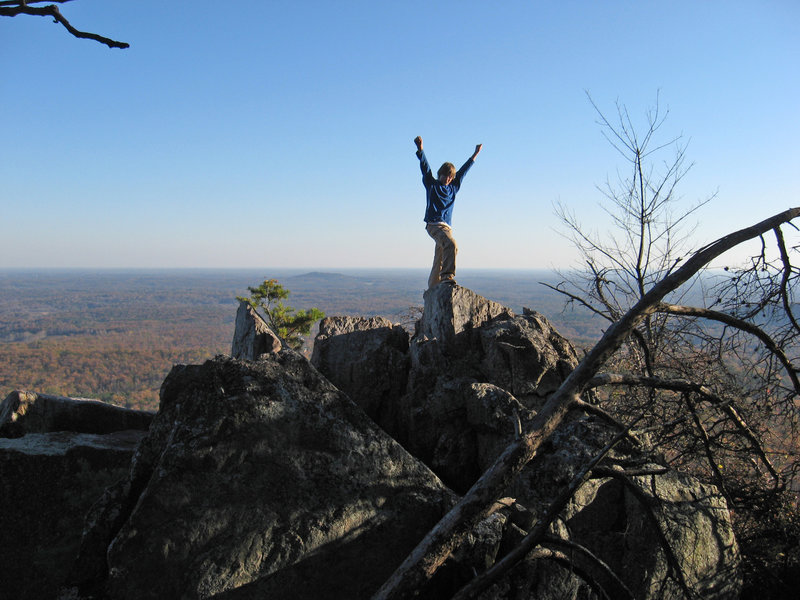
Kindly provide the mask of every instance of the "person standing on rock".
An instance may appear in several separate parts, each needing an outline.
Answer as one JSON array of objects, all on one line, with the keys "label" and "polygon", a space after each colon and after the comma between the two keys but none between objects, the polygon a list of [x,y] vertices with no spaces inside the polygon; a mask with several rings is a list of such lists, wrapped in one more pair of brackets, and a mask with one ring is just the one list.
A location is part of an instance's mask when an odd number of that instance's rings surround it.
[{"label": "person standing on rock", "polygon": [[425,215],[426,231],[436,242],[433,264],[428,282],[428,289],[432,288],[442,282],[455,284],[457,244],[453,237],[451,223],[453,206],[463,178],[474,162],[482,148],[482,144],[476,145],[474,153],[457,172],[453,163],[446,162],[439,168],[436,179],[433,176],[429,164],[423,151],[423,142],[420,135],[414,139],[417,149],[416,154],[420,162],[427,202]]}]

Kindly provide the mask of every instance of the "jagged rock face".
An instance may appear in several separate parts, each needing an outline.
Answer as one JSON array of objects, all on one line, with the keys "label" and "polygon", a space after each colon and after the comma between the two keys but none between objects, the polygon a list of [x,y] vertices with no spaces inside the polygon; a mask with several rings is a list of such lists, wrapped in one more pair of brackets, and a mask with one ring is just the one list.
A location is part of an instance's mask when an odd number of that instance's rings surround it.
[{"label": "jagged rock face", "polygon": [[232,357],[244,360],[255,360],[263,354],[270,354],[278,352],[282,347],[282,343],[280,339],[271,329],[259,314],[246,301],[240,301],[237,311],[231,351]]},{"label": "jagged rock face", "polygon": [[[496,458],[518,431],[525,429],[544,402],[579,362],[573,346],[553,329],[543,316],[526,308],[520,316],[459,286],[439,286],[425,293],[425,311],[409,347],[410,367],[406,392],[392,421],[381,424],[458,492],[464,492]],[[668,576],[670,560],[682,566],[688,589],[719,600],[736,597],[741,584],[737,574],[738,552],[725,502],[715,489],[657,466],[639,449],[628,445],[611,455],[617,469],[646,468],[652,475],[622,475],[589,480],[572,500],[554,529],[562,538],[583,544],[624,577],[624,582],[637,598],[677,599],[685,597],[681,582]],[[590,418],[576,416],[566,422],[508,488],[523,517],[488,527],[485,556],[504,552],[503,546],[519,539],[582,466],[604,447],[613,433]],[[569,567],[561,567],[551,561],[524,561],[481,597],[485,600],[532,598],[547,600],[595,597]],[[379,380],[382,361],[362,357],[358,364],[351,365],[347,377],[357,379],[356,369],[365,368]],[[591,560],[574,559],[600,582],[606,577]],[[334,364],[319,364],[325,374],[335,379]],[[506,528],[502,544],[496,545],[498,525]],[[672,554],[664,550],[663,539],[671,542]]]},{"label": "jagged rock face", "polygon": [[80,433],[102,434],[132,429],[147,430],[153,417],[153,412],[126,409],[95,400],[70,398],[23,391],[12,391],[0,406],[0,437],[20,437],[28,433],[39,433],[61,431],[70,431]]},{"label": "jagged rock face", "polygon": [[[295,352],[258,340],[258,320],[245,313],[232,348],[252,362],[220,357],[201,365],[175,367],[162,386],[161,406],[145,437],[143,431],[96,435],[45,431],[75,421],[82,431],[91,417],[54,417],[41,398],[4,407],[5,434],[23,436],[0,443],[0,563],[1,597],[48,598],[75,553],[79,519],[91,502],[78,560],[59,598],[117,600],[169,598],[328,600],[369,598],[456,500],[445,484],[376,425],[356,404]],[[316,363],[363,405],[383,427],[458,490],[466,490],[520,430],[525,430],[541,405],[577,363],[575,350],[533,310],[518,315],[459,286],[439,286],[425,294],[425,313],[411,342],[385,320],[336,318],[323,325]],[[551,529],[562,541],[548,541],[540,548],[573,561],[563,568],[549,560],[525,560],[479,597],[483,600],[595,598],[575,569],[602,581],[607,575],[585,554],[563,545],[578,541],[618,573],[637,599],[670,600],[686,597],[683,586],[707,599],[726,600],[738,595],[737,554],[726,506],[715,489],[661,468],[627,441],[609,455],[610,468],[582,486]],[[612,433],[602,424],[578,415],[562,425],[506,490],[508,497],[477,525],[419,598],[443,598],[504,555],[527,531],[579,469],[607,443]],[[683,581],[669,575],[680,564]]]},{"label": "jagged rock face", "polygon": [[321,321],[318,334],[315,339],[311,362],[338,388],[348,394],[373,420],[387,431],[391,431],[400,399],[405,391],[408,374],[408,333],[401,327],[382,317],[363,318],[335,316],[326,318]]},{"label": "jagged rock face", "polygon": [[454,501],[452,493],[426,468],[377,427],[348,397],[334,387],[304,359],[288,348],[251,363],[220,357],[203,365],[175,367],[163,384],[160,411],[134,459],[127,487],[107,496],[107,505],[96,510],[97,515],[123,513],[120,528],[109,530],[107,592],[112,599],[176,598],[230,598],[353,599],[370,597]]},{"label": "jagged rock face", "polygon": [[538,407],[578,363],[575,349],[539,314],[528,310],[521,316],[460,286],[439,285],[425,293],[425,310],[410,345],[402,328],[380,318],[366,319],[335,317],[322,321],[312,361],[318,369],[341,389],[350,395],[380,426],[422,460],[457,491],[466,491],[505,446],[517,423],[531,418],[531,407]]},{"label": "jagged rock face", "polygon": [[132,455],[146,431],[128,430],[101,435],[88,433],[60,432],[28,433],[20,437],[0,438],[0,583],[0,597],[18,600],[37,600],[53,598],[75,559],[80,543],[84,516],[106,487],[127,476]]},{"label": "jagged rock face", "polygon": [[[519,315],[462,287],[439,285],[426,292],[423,316],[410,345],[411,366],[407,389],[396,424],[389,430],[406,444],[410,451],[421,458],[449,485],[459,492],[466,491],[505,446],[518,423],[527,421],[578,363],[577,355],[571,344],[554,330],[542,315],[528,310]],[[490,398],[504,399],[493,404],[491,422],[474,418],[474,407],[487,402],[487,387],[494,389]]]},{"label": "jagged rock face", "polygon": [[488,380],[511,393],[531,407],[539,408],[550,394],[554,392],[579,362],[576,351],[572,344],[555,330],[543,315],[525,308],[522,316],[510,315],[504,319],[495,319],[478,330],[481,360],[480,371]]}]

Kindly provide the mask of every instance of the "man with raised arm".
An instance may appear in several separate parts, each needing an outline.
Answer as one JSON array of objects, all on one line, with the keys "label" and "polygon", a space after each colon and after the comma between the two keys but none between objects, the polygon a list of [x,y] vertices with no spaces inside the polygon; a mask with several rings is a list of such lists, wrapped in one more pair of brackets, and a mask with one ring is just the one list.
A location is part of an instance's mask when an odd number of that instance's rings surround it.
[{"label": "man with raised arm", "polygon": [[446,162],[439,168],[436,179],[432,175],[430,167],[423,151],[422,137],[418,136],[414,139],[417,149],[416,154],[419,160],[423,178],[422,179],[426,192],[426,210],[425,214],[426,232],[436,241],[433,264],[428,282],[429,289],[441,283],[455,283],[457,245],[452,233],[451,220],[456,194],[459,190],[463,178],[474,162],[482,148],[482,144],[477,144],[472,155],[457,172],[453,163]]}]

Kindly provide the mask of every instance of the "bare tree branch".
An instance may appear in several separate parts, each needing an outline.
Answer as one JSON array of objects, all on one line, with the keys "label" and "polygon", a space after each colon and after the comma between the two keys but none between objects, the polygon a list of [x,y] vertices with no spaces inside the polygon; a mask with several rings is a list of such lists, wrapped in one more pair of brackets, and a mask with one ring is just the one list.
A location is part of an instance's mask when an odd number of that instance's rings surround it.
[{"label": "bare tree branch", "polygon": [[[0,3],[0,16],[13,17],[22,14],[37,16],[49,16],[53,18],[55,22],[62,24],[69,33],[78,38],[90,39],[106,45],[110,48],[120,48],[122,49],[130,47],[128,43],[116,41],[106,37],[97,34],[81,31],[72,26],[70,22],[63,16],[56,5],[52,4],[42,7],[31,6],[31,4],[39,4],[44,0],[32,0],[28,1],[22,0],[13,1],[5,0]],[[49,0],[49,1],[63,3],[71,0]]]},{"label": "bare tree branch", "polygon": [[796,393],[800,396],[800,381],[798,377],[798,368],[794,367],[783,350],[767,333],[757,326],[745,320],[737,318],[726,313],[709,309],[676,305],[662,302],[656,307],[656,311],[683,316],[699,317],[721,322],[753,335],[759,339],[764,345],[779,361],[783,366],[792,383]]},{"label": "bare tree branch", "polygon": [[[576,544],[570,544],[562,540],[549,540],[535,549],[526,557],[526,561],[549,560],[560,564],[574,573],[588,583],[601,599],[610,600],[635,600],[629,590],[616,576],[607,565],[584,548]],[[603,577],[603,568],[607,569],[604,582],[597,581]],[[612,591],[614,595],[608,595]]]},{"label": "bare tree branch", "polygon": [[[750,443],[752,450],[768,470],[773,479],[775,489],[781,489],[785,484],[785,478],[781,476],[770,460],[759,439],[731,403],[726,401],[721,398],[705,385],[683,379],[668,379],[657,377],[645,377],[627,374],[619,374],[605,373],[594,376],[587,384],[587,388],[608,385],[642,386],[680,392],[684,394],[695,393],[707,400],[724,412]],[[717,475],[718,481],[722,480],[715,462],[712,457],[710,466]],[[699,421],[695,417],[695,422],[705,437],[704,442],[707,443],[708,437]],[[690,409],[692,416],[696,417],[695,413]]]},{"label": "bare tree branch", "polygon": [[695,406],[691,400],[691,396],[688,392],[683,394],[684,401],[695,425],[696,429],[699,433],[707,459],[707,463],[711,470],[714,476],[714,482],[728,502],[732,505],[731,496],[727,489],[717,461],[714,455],[710,438],[706,429],[698,414]]},{"label": "bare tree branch", "polygon": [[783,272],[780,285],[781,297],[785,313],[796,331],[800,333],[800,326],[794,316],[790,301],[788,286],[789,279],[791,278],[793,268],[790,261],[781,229],[777,226],[774,231],[781,257],[781,261],[783,266]]}]

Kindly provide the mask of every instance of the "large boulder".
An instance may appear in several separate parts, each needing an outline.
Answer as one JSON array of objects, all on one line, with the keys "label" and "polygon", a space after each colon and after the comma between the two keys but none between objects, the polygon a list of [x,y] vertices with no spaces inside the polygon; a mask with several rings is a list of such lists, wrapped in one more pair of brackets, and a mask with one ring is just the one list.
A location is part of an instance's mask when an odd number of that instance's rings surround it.
[{"label": "large boulder", "polygon": [[438,340],[443,346],[451,347],[462,334],[482,325],[503,314],[510,315],[511,311],[502,305],[487,299],[466,288],[455,285],[439,285],[424,292],[424,312],[417,331],[417,337],[430,340]]},{"label": "large boulder", "polygon": [[57,396],[17,390],[10,393],[0,405],[0,437],[20,437],[28,433],[39,433],[61,431],[70,431],[79,433],[102,434],[133,429],[146,431],[153,417],[153,413],[149,411],[132,410],[108,404],[98,400]]},{"label": "large boulder", "polygon": [[[618,443],[567,504],[551,532],[558,537],[588,550],[588,555],[572,550],[575,567],[602,582],[603,577],[593,559],[581,558],[594,555],[617,574],[635,599],[684,599],[688,597],[722,600],[738,597],[742,582],[738,571],[739,554],[726,501],[717,489],[666,467],[639,445],[625,441]],[[560,427],[532,461],[513,482],[508,491],[529,512],[531,521],[542,517],[554,500],[587,463],[602,451],[614,435],[607,424],[590,417],[576,419]],[[566,597],[562,570],[522,563],[501,587],[514,580],[518,590],[537,581],[539,598]],[[571,591],[580,598],[589,592],[586,582],[572,578]]]},{"label": "large boulder", "polygon": [[75,572],[75,590],[87,595],[92,589],[115,599],[186,598],[225,598],[348,599],[369,598],[455,500],[453,494],[426,468],[372,422],[346,395],[339,391],[298,354],[286,348],[252,363],[221,356],[202,365],[174,367],[162,386],[160,410],[134,459],[129,481],[109,493],[93,513],[87,543],[99,551],[85,548]]},{"label": "large boulder", "polygon": [[405,391],[408,374],[408,353],[409,335],[401,326],[381,317],[359,317],[333,316],[322,319],[315,341],[311,362],[318,369],[338,388],[348,394],[373,420],[387,431],[391,431],[399,401]]},{"label": "large boulder", "polygon": [[480,372],[483,378],[513,394],[531,408],[540,408],[550,394],[554,392],[577,365],[579,358],[573,345],[556,331],[545,317],[538,312],[525,308],[521,316],[506,312],[506,318],[494,319],[478,329],[480,364]]}]

